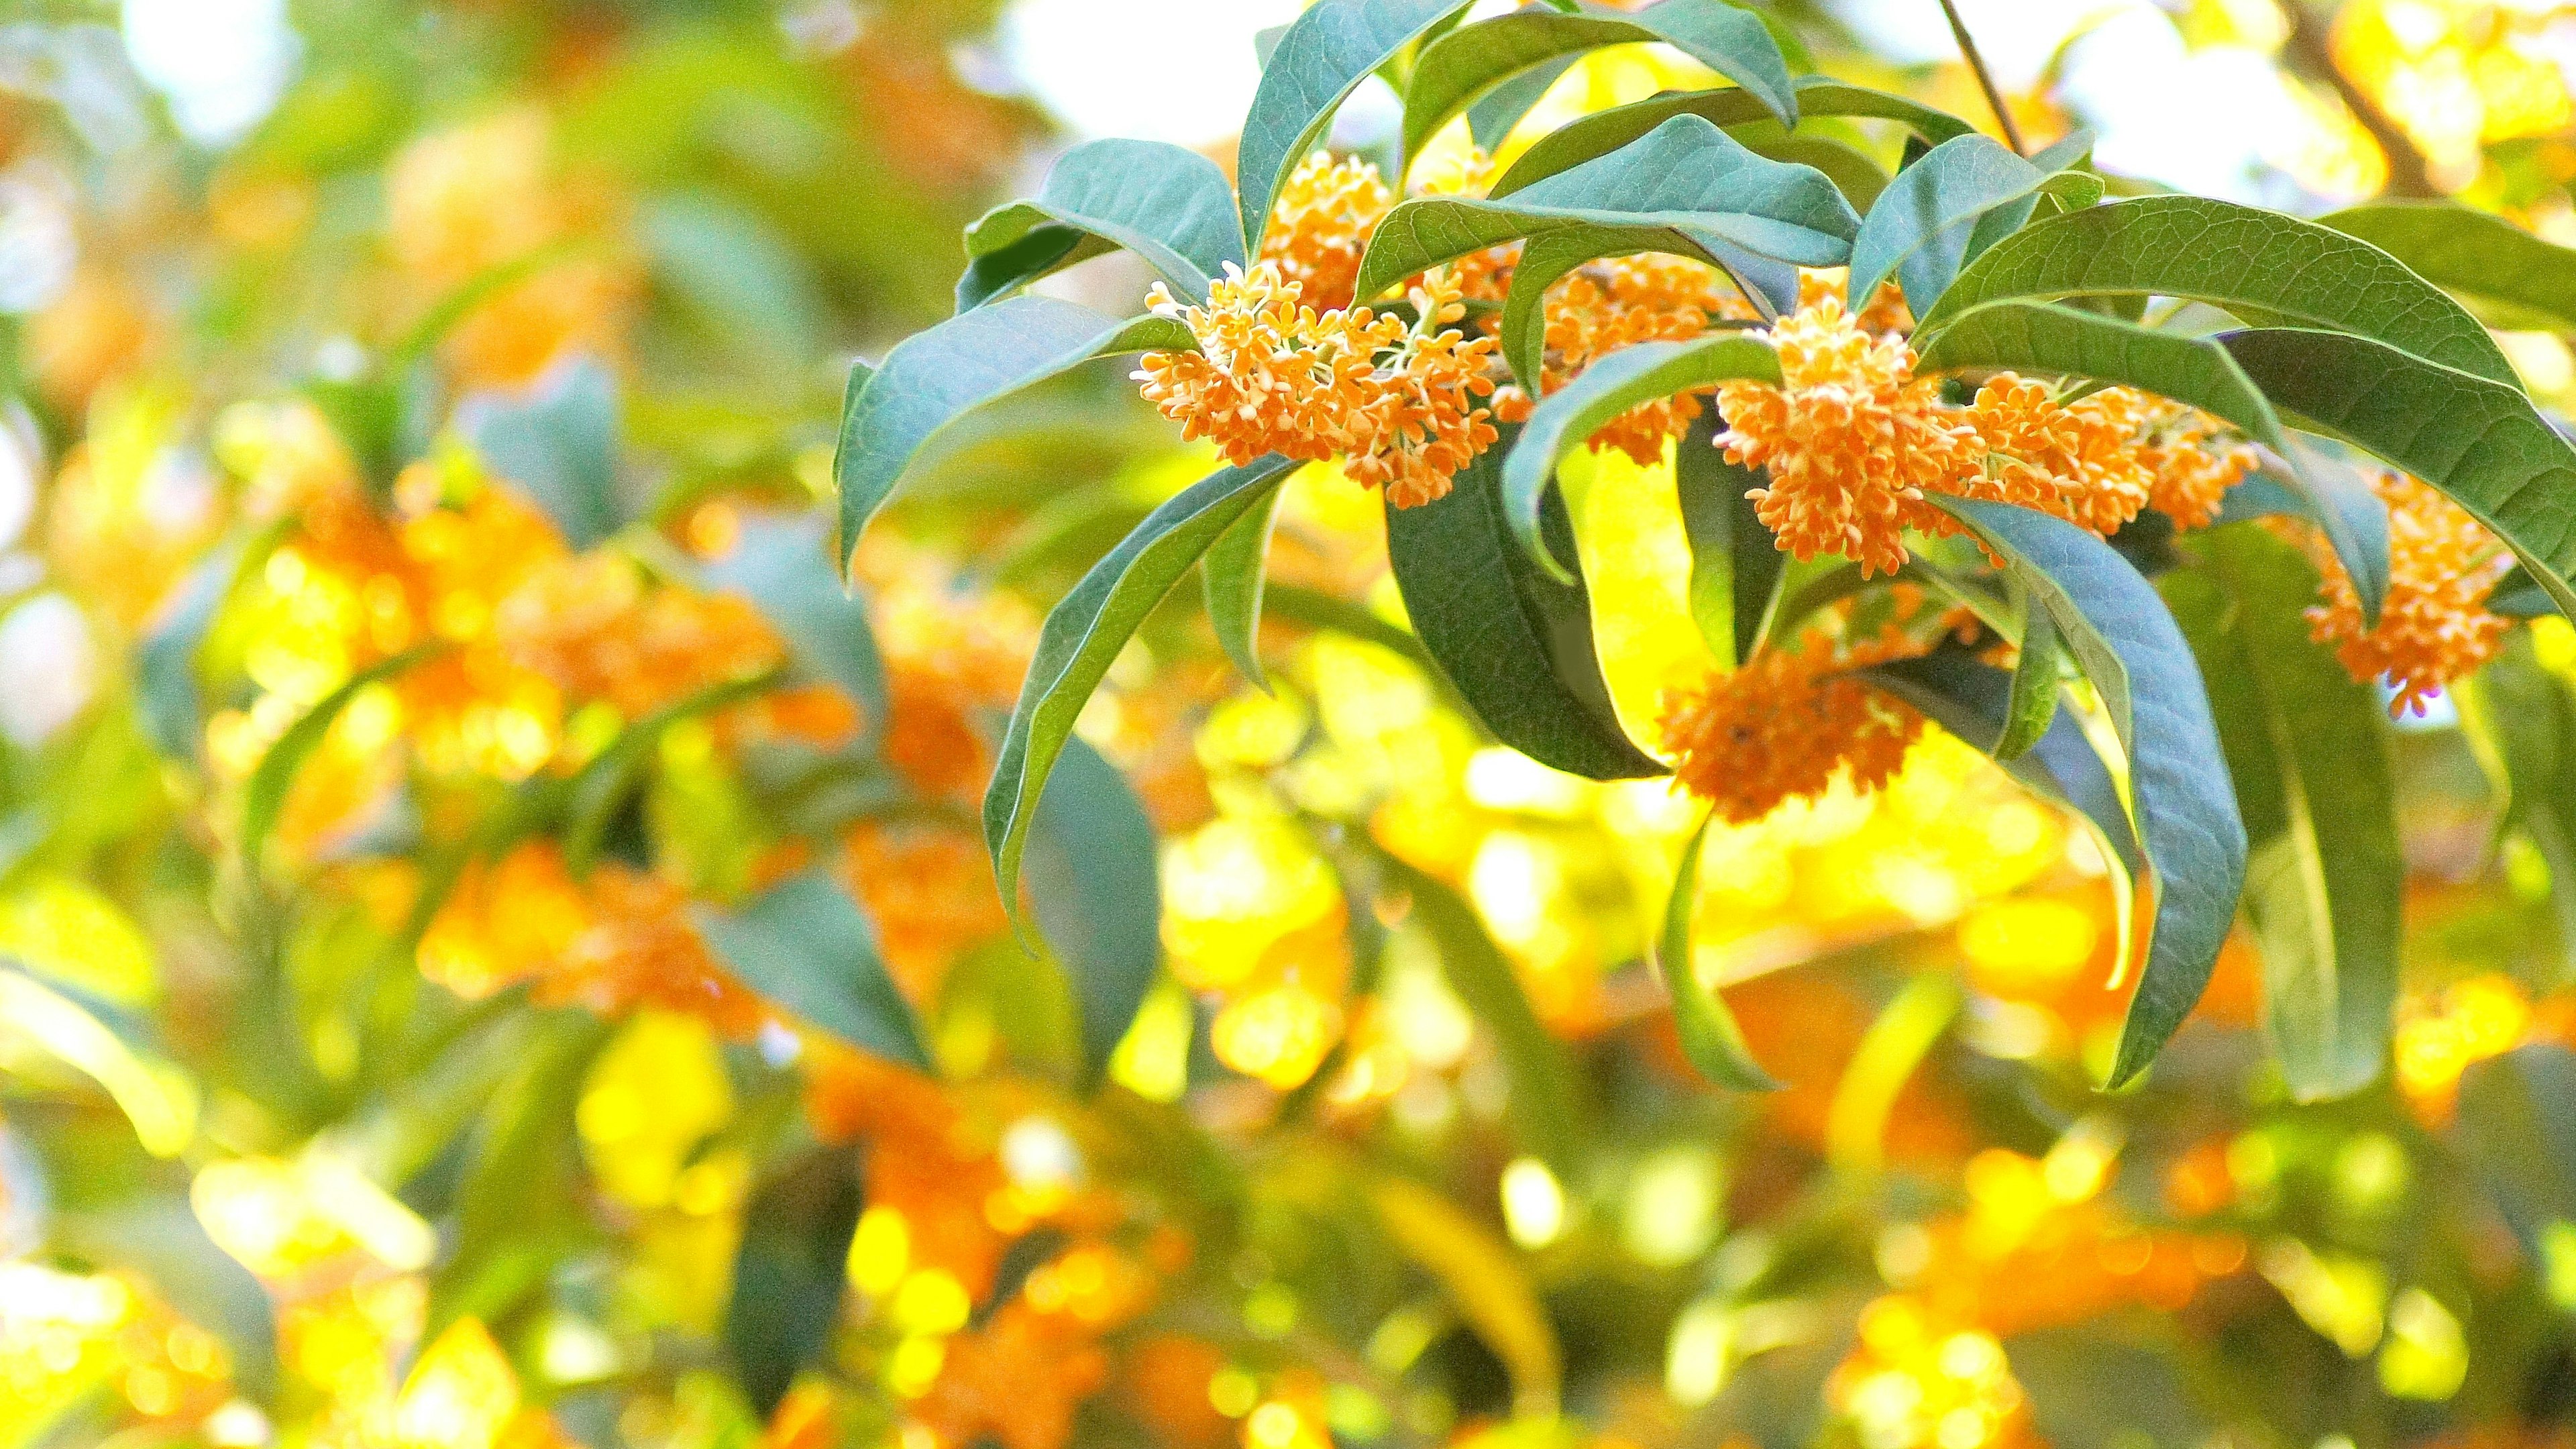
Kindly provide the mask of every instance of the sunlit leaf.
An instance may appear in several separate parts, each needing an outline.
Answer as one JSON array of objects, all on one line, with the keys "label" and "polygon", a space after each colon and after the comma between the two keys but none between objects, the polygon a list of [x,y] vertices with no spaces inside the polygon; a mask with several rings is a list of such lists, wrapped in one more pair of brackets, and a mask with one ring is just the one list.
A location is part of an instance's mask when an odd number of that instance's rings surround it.
[{"label": "sunlit leaf", "polygon": [[1685,843],[1664,914],[1655,962],[1671,998],[1677,1034],[1687,1059],[1711,1083],[1744,1091],[1774,1091],[1782,1084],[1759,1066],[1722,997],[1697,978],[1691,949],[1692,921],[1697,897],[1699,858],[1714,815],[1710,813]]},{"label": "sunlit leaf", "polygon": [[250,1394],[264,1397],[274,1390],[279,1364],[275,1306],[260,1281],[210,1239],[184,1196],[147,1197],[65,1215],[54,1227],[58,1244],[102,1268],[132,1273],[191,1323],[217,1336],[224,1345],[235,1381]]},{"label": "sunlit leaf", "polygon": [[1421,35],[1469,8],[1457,0],[1316,0],[1286,30],[1267,59],[1258,90],[1242,125],[1237,164],[1242,232],[1256,254],[1270,218],[1278,188],[1314,146],[1349,93]]},{"label": "sunlit leaf", "polygon": [[1369,1199],[1391,1240],[1439,1283],[1459,1313],[1510,1374],[1517,1411],[1545,1418],[1555,1412],[1563,1374],[1562,1353],[1550,1318],[1517,1254],[1488,1227],[1465,1214],[1439,1193],[1408,1180],[1389,1176],[1377,1179],[1368,1189]]},{"label": "sunlit leaf", "polygon": [[195,1083],[144,1039],[140,1028],[111,1005],[63,983],[46,981],[0,957],[0,1024],[95,1081],[124,1113],[144,1150],[156,1157],[175,1157],[195,1140],[200,1103]]},{"label": "sunlit leaf", "polygon": [[299,772],[342,713],[361,694],[449,651],[448,644],[432,643],[395,655],[357,672],[287,727],[261,758],[244,787],[240,849],[245,860],[260,862]]},{"label": "sunlit leaf", "polygon": [[969,265],[957,288],[962,311],[1080,261],[1121,247],[1137,253],[1186,300],[1203,303],[1226,264],[1246,261],[1233,188],[1218,165],[1195,152],[1162,142],[1110,139],[1078,145],[1056,162],[1035,199],[1007,204],[983,216],[965,234]]},{"label": "sunlit leaf", "polygon": [[1920,160],[1902,169],[1872,206],[1852,246],[1848,292],[1853,308],[1864,307],[1884,280],[1896,279],[1914,311],[1927,314],[1969,256],[1971,238],[1981,217],[2052,186],[2089,182],[2092,196],[2099,196],[2099,180],[2080,173],[2063,173],[2064,180],[1984,136],[1971,133],[1937,144]]},{"label": "sunlit leaf", "polygon": [[1274,493],[1269,503],[1248,513],[1219,538],[1202,560],[1202,579],[1208,613],[1219,645],[1244,676],[1267,689],[1267,678],[1259,656],[1258,640],[1267,575],[1268,556],[1280,494]]},{"label": "sunlit leaf", "polygon": [[2501,217],[2453,203],[2388,199],[2328,214],[2319,223],[2378,246],[2429,281],[2499,308],[2501,325],[2535,324],[2533,330],[2576,331],[2576,249],[2547,242]]}]

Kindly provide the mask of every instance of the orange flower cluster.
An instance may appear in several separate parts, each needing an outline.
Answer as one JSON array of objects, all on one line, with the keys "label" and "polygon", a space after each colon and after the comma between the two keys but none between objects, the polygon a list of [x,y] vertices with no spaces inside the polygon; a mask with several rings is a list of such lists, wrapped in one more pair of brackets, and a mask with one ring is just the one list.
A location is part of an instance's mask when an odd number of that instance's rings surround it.
[{"label": "orange flower cluster", "polygon": [[1208,438],[1237,466],[1271,453],[1309,462],[1345,456],[1354,479],[1384,489],[1397,507],[1417,506],[1447,495],[1452,477],[1499,437],[1482,402],[1495,388],[1487,367],[1497,347],[1491,338],[1469,339],[1452,325],[1465,314],[1455,279],[1435,272],[1411,293],[1415,324],[1362,307],[1317,312],[1275,262],[1263,261],[1247,272],[1231,267],[1205,307],[1180,305],[1159,283],[1149,298],[1155,311],[1189,326],[1199,351],[1147,353],[1135,375],[1145,395],[1191,439]]},{"label": "orange flower cluster", "polygon": [[1353,303],[1361,262],[1374,231],[1394,205],[1394,196],[1374,164],[1356,157],[1337,161],[1328,151],[1317,150],[1294,170],[1279,192],[1271,223],[1256,261],[1275,263],[1284,280],[1298,284],[1308,305],[1328,309],[1349,307]]},{"label": "orange flower cluster", "polygon": [[533,982],[537,1001],[552,1005],[579,1005],[603,1016],[619,1016],[644,1005],[695,1014],[729,1037],[748,1040],[771,1016],[766,1006],[714,961],[688,919],[686,894],[664,878],[613,862],[599,862],[584,880],[576,880],[553,840],[526,842],[495,862],[470,865],[421,938],[418,957],[423,975],[472,1000],[521,982]]},{"label": "orange flower cluster", "polygon": [[1824,792],[1839,771],[1859,790],[1873,790],[1893,777],[1926,724],[1921,716],[1845,673],[1915,652],[1915,646],[1895,632],[1842,649],[1823,631],[1810,631],[1795,648],[1766,650],[1736,672],[1712,676],[1695,689],[1671,691],[1664,700],[1661,728],[1680,785],[1715,806],[1719,818],[1736,824],[1757,821],[1786,800]]},{"label": "orange flower cluster", "polygon": [[2486,597],[2512,566],[2512,557],[2500,541],[2457,504],[2437,490],[2407,475],[2385,474],[2374,485],[2389,512],[2390,577],[2378,627],[2366,628],[2357,594],[2330,546],[2308,529],[2297,535],[2322,574],[2322,603],[2307,614],[2316,641],[2335,647],[2340,661],[2355,678],[2366,681],[2386,680],[2394,689],[2391,714],[2421,713],[2430,697],[2484,665],[2499,652],[2512,621],[2485,609]]},{"label": "orange flower cluster", "polygon": [[[1627,346],[1654,341],[1687,341],[1707,334],[1712,318],[1749,319],[1753,311],[1716,268],[1684,258],[1655,252],[1592,262],[1554,284],[1545,300],[1545,360],[1541,388],[1551,392],[1563,387],[1604,356]],[[1643,466],[1660,462],[1666,441],[1680,437],[1703,408],[1699,393],[1681,393],[1638,405],[1594,432],[1590,446],[1618,450]],[[1487,253],[1473,296],[1498,302],[1507,297],[1512,266],[1520,249],[1516,246]],[[1497,405],[1507,418],[1532,405],[1526,395],[1513,388]]]},{"label": "orange flower cluster", "polygon": [[756,675],[781,663],[784,649],[752,603],[736,595],[704,594],[677,587],[648,587],[640,567],[626,558],[604,553],[572,558],[538,572],[499,604],[493,616],[494,633],[511,661],[549,681],[571,699],[607,701],[630,720],[730,681]]},{"label": "orange flower cluster", "polygon": [[1907,529],[1939,531],[1947,517],[1923,501],[1925,491],[1942,491],[1957,474],[1969,443],[1968,426],[1940,406],[1937,383],[1913,377],[1914,354],[1902,340],[1867,333],[1847,314],[1839,298],[1819,289],[1795,313],[1780,319],[1770,332],[1783,375],[1782,386],[1740,381],[1722,384],[1717,395],[1728,428],[1716,439],[1732,463],[1768,469],[1768,485],[1749,494],[1782,549],[1801,560],[1839,552],[1873,573],[1895,573],[1910,557],[1901,537]]},{"label": "orange flower cluster", "polygon": [[1770,329],[1784,375],[1781,386],[1746,381],[1721,384],[1718,397],[1730,428],[1717,439],[1732,462],[1768,469],[1769,486],[1752,492],[1760,518],[1802,562],[1822,553],[1843,553],[1871,573],[1894,573],[1909,557],[1902,535],[1909,529],[1944,537],[1960,531],[1955,521],[1926,500],[1933,493],[2018,504],[2108,537],[2152,504],[2165,509],[2186,529],[2213,521],[2224,493],[2253,465],[2249,447],[2214,441],[2212,420],[2127,387],[2109,387],[2063,403],[2050,387],[2006,372],[1987,380],[1964,410],[1944,407],[1934,381],[1914,377],[1915,356],[1902,338],[1871,325],[1899,315],[1878,303],[1857,319],[1812,275],[1800,308]]}]

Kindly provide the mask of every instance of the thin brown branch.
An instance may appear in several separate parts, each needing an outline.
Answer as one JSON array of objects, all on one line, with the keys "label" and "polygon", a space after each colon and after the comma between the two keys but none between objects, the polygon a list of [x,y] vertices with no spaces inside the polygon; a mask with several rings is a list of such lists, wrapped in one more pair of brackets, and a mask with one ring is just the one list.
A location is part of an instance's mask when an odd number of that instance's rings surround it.
[{"label": "thin brown branch", "polygon": [[1998,122],[2007,142],[2016,154],[2026,154],[2024,143],[2004,97],[1953,0],[1939,0],[1962,56],[1971,69]]},{"label": "thin brown branch", "polygon": [[2337,64],[2332,54],[2328,22],[2304,0],[2279,0],[2290,29],[2284,44],[2284,58],[2296,73],[2329,84],[2386,156],[2387,194],[2419,198],[2436,198],[2444,194],[2432,181],[2427,158],[2397,122]]}]

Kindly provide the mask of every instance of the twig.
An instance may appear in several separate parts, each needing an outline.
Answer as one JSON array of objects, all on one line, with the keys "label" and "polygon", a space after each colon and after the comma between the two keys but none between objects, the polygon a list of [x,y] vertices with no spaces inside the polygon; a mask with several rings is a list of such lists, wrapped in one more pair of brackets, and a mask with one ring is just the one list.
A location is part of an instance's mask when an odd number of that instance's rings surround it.
[{"label": "twig", "polygon": [[2004,98],[1953,0],[1939,0],[1962,56],[1970,67],[2002,130],[2006,140],[2015,154],[2026,154],[2024,143]]},{"label": "twig", "polygon": [[2325,24],[2303,0],[2281,0],[2289,28],[2283,51],[2295,70],[2329,84],[2386,156],[2387,174],[2387,194],[2419,198],[2437,198],[2443,194],[2431,180],[2428,160],[2400,125],[2335,62]]}]

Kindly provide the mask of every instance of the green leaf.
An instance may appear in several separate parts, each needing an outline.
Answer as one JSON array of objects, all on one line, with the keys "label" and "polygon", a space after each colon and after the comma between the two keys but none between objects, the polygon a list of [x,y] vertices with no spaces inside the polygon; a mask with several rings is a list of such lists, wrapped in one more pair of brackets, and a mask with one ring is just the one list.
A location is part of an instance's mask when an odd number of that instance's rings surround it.
[{"label": "green leaf", "polygon": [[1025,859],[1032,906],[1050,950],[1065,971],[1079,1012],[1086,1081],[1097,1082],[1159,976],[1161,907],[1157,838],[1142,804],[1117,770],[1079,738],[1067,738],[1038,805]]},{"label": "green leaf", "polygon": [[861,707],[867,731],[880,732],[890,708],[883,668],[864,601],[848,596],[837,579],[824,524],[802,515],[744,514],[735,551],[703,568],[702,581],[711,588],[739,593],[750,599],[783,638],[800,673],[838,687]]},{"label": "green leaf", "polygon": [[1763,472],[1730,463],[1713,440],[1725,424],[1714,408],[1707,408],[1694,421],[1676,450],[1676,480],[1681,516],[1693,559],[1688,594],[1693,618],[1711,652],[1731,666],[1739,666],[1754,654],[1764,620],[1784,574],[1787,560],[1746,494],[1766,482]]},{"label": "green leaf", "polygon": [[2519,387],[2435,364],[2386,344],[2346,334],[2296,329],[2252,329],[2222,335],[2219,340],[2275,405],[2359,446],[2443,491],[2504,541],[2563,610],[2576,618],[2576,589],[2568,581],[2576,566],[2576,446],[2550,426]]},{"label": "green leaf", "polygon": [[1016,921],[1022,920],[1019,896],[1021,863],[1039,800],[1082,707],[1141,622],[1221,535],[1250,511],[1263,505],[1296,463],[1274,456],[1212,475],[1166,501],[1084,576],[1046,617],[1027,678],[1010,720],[983,804],[983,827],[1004,902]]},{"label": "green leaf", "polygon": [[1240,265],[1247,259],[1232,186],[1216,163],[1195,152],[1163,142],[1111,139],[1076,146],[1055,163],[1035,200],[1014,202],[989,212],[965,232],[969,266],[958,287],[958,308],[965,311],[1089,256],[1122,248],[1137,253],[1187,301],[1203,304],[1228,263]]},{"label": "green leaf", "polygon": [[1999,761],[2008,763],[2024,756],[2043,739],[2056,718],[2063,652],[2053,618],[2045,608],[2030,608],[2025,611],[2017,664],[2013,672],[2005,721],[1990,753]]},{"label": "green leaf", "polygon": [[[800,1371],[828,1354],[847,1284],[849,1244],[864,1204],[857,1154],[827,1148],[807,1153],[762,1187],[746,1206],[723,1328],[723,1342],[755,1411],[765,1420],[773,1414]],[[740,1442],[711,1435],[713,1443]]]},{"label": "green leaf", "polygon": [[1733,248],[1804,265],[1839,265],[1860,221],[1829,178],[1811,168],[1768,161],[1697,116],[1680,116],[1627,147],[1520,191],[1509,201],[1453,196],[1416,197],[1399,204],[1375,232],[1363,261],[1356,295],[1365,299],[1432,267],[1511,240],[1547,239],[1591,245],[1593,256],[1651,250],[1715,260],[1718,249]]},{"label": "green leaf", "polygon": [[1259,657],[1258,640],[1265,588],[1267,559],[1281,495],[1275,491],[1268,503],[1248,513],[1218,539],[1202,560],[1202,579],[1206,605],[1218,643],[1238,670],[1266,691],[1269,685]]},{"label": "green leaf", "polygon": [[2049,186],[2088,184],[2098,198],[2099,180],[2081,172],[2054,174],[1980,134],[1967,134],[1935,145],[1923,158],[1900,171],[1872,207],[1853,243],[1847,292],[1854,309],[1864,306],[1885,279],[1897,278],[1911,308],[1926,314],[1973,254],[1970,247],[1982,219]]},{"label": "green leaf", "polygon": [[589,1067],[613,1032],[611,1026],[585,1010],[555,1012],[484,1108],[457,1193],[455,1247],[432,1272],[427,1340],[461,1317],[497,1321],[525,1302],[593,1231],[582,1211],[583,1158],[575,1117]]},{"label": "green leaf", "polygon": [[209,1237],[184,1194],[131,1200],[98,1210],[66,1213],[52,1225],[58,1245],[102,1269],[126,1271],[143,1280],[178,1315],[222,1340],[238,1386],[263,1399],[274,1390],[278,1369],[275,1307],[261,1282]]},{"label": "green leaf", "polygon": [[179,584],[137,648],[137,705],[152,743],[167,759],[196,760],[203,744],[203,712],[198,669],[199,655],[225,604],[242,582],[258,569],[295,522],[283,519],[228,542],[192,568]]},{"label": "green leaf", "polygon": [[1154,315],[1122,321],[1084,307],[1044,297],[1021,296],[968,311],[904,340],[865,379],[853,374],[834,459],[834,478],[839,491],[839,544],[842,567],[869,523],[946,429],[976,409],[1097,357],[1153,349],[1187,350],[1196,346],[1183,325]]},{"label": "green leaf", "polygon": [[2313,641],[2303,611],[2316,594],[2316,573],[2297,548],[2255,528],[2212,531],[2194,545],[2205,566],[2169,575],[2163,589],[2200,662],[2251,846],[2246,904],[2261,947],[2267,1023],[2295,1098],[2310,1102],[2346,1095],[2372,1082],[2384,1062],[2393,1025],[2405,869],[2395,816],[2395,779],[2378,692],[2350,677],[2328,648]]},{"label": "green leaf", "polygon": [[1457,0],[1316,0],[1288,28],[1273,49],[1241,131],[1237,162],[1242,230],[1251,251],[1257,255],[1280,185],[1315,145],[1348,95],[1423,33],[1469,8]]},{"label": "green leaf", "polygon": [[[1723,128],[1768,122],[1771,116],[1758,98],[1739,88],[1662,95],[1580,118],[1542,138],[1497,180],[1490,193],[1499,198],[1623,147],[1680,115],[1697,115]],[[1801,77],[1794,87],[1798,106],[1806,116],[1858,116],[1898,120],[1934,144],[1975,131],[1970,123],[1905,98],[1821,77]]]},{"label": "green leaf", "polygon": [[2457,687],[2459,703],[2468,722],[2491,747],[2485,759],[2505,797],[2504,827],[2520,831],[2541,857],[2549,872],[2551,906],[2559,929],[2559,981],[2576,981],[2576,699],[2565,682],[2537,660],[2529,631],[2515,631],[2500,656]]},{"label": "green leaf", "polygon": [[1697,1071],[1713,1084],[1741,1091],[1772,1091],[1782,1086],[1756,1062],[1733,1016],[1717,993],[1699,980],[1693,965],[1691,939],[1700,857],[1714,815],[1705,816],[1684,847],[1664,915],[1656,956],[1656,966],[1672,999],[1677,1034],[1685,1054]]},{"label": "green leaf", "polygon": [[668,730],[677,725],[745,701],[777,686],[784,671],[772,670],[706,687],[630,724],[567,782],[544,781],[539,790],[559,788],[565,806],[562,845],[567,867],[577,876],[586,876],[607,844],[622,811],[637,788]]},{"label": "green leaf", "polygon": [[1411,920],[1419,922],[1437,948],[1447,983],[1472,1016],[1493,1035],[1511,1085],[1504,1112],[1517,1143],[1563,1173],[1575,1163],[1589,1115],[1582,1081],[1568,1048],[1540,1021],[1514,969],[1468,900],[1443,882],[1380,850],[1375,851],[1385,882]]},{"label": "green leaf", "polygon": [[[1568,584],[1545,578],[1511,540],[1502,500],[1500,454],[1512,447],[1515,430],[1507,429],[1503,440],[1455,478],[1452,493],[1439,501],[1409,509],[1387,508],[1388,545],[1392,567],[1416,635],[1494,738],[1554,768],[1597,780],[1663,775],[1665,767],[1637,748],[1621,729],[1604,683],[1591,632],[1589,596],[1577,575]],[[1542,535],[1572,553],[1572,530],[1561,500],[1550,494]]]},{"label": "green leaf", "polygon": [[375,684],[387,682],[416,666],[447,653],[452,646],[442,642],[421,646],[381,661],[353,675],[285,729],[260,760],[245,785],[240,849],[245,860],[256,863],[264,859],[264,850],[296,778],[307,758],[323,741],[335,720],[359,694]]},{"label": "green leaf", "polygon": [[1938,504],[1960,519],[2019,576],[2065,637],[2069,652],[2094,685],[2128,755],[2131,799],[2138,833],[2159,888],[2148,956],[2125,1025],[2109,1085],[2122,1086],[2144,1070],[2196,1003],[2209,979],[2244,887],[2247,844],[2233,794],[2207,768],[2222,755],[2204,686],[2188,646],[2152,585],[2105,543],[2065,522],[2009,505],[1940,498]]},{"label": "green leaf", "polygon": [[1780,381],[1778,357],[1767,342],[1747,335],[1721,335],[1684,342],[1650,342],[1623,348],[1604,357],[1537,405],[1504,463],[1502,489],[1506,520],[1526,555],[1558,583],[1574,582],[1566,561],[1551,552],[1540,529],[1541,507],[1562,457],[1587,443],[1596,431],[1637,405],[1728,380]]},{"label": "green leaf", "polygon": [[[2376,627],[2390,578],[2389,519],[2386,507],[2361,472],[2345,459],[2341,446],[2310,434],[2293,435],[2289,458],[2296,461],[2298,473],[2286,476],[2276,471],[2257,473],[2229,491],[2217,521],[2222,524],[2272,514],[2300,518],[2321,529],[2353,583],[2367,623]],[[2550,608],[2543,595],[2542,610]]]},{"label": "green leaf", "polygon": [[[2077,812],[2131,877],[2147,868],[2116,781],[2070,711],[2060,710],[2028,753],[2000,763],[2020,783],[2042,797]],[[1946,650],[1861,671],[1858,676],[1909,704],[1963,742],[1992,756],[2009,723],[2013,680],[2006,672],[1974,661],[1960,651]]]},{"label": "green leaf", "polygon": [[524,394],[476,393],[458,404],[458,426],[493,472],[529,494],[575,549],[585,549],[610,536],[625,520],[618,489],[619,398],[616,377],[595,359],[583,355],[554,367]]},{"label": "green leaf", "polygon": [[1797,124],[1797,104],[1788,66],[1775,41],[1757,16],[1719,0],[1662,0],[1634,11],[1567,14],[1545,10],[1521,10],[1457,29],[1424,49],[1407,87],[1402,132],[1403,154],[1414,157],[1444,125],[1481,96],[1512,77],[1557,58],[1613,45],[1664,41],[1732,81],[1785,126]]},{"label": "green leaf", "polygon": [[716,335],[762,365],[802,365],[822,348],[818,323],[828,312],[813,264],[769,220],[747,206],[710,191],[682,191],[652,196],[640,207],[635,230],[650,254],[657,282],[685,304],[690,314]]},{"label": "green leaf", "polygon": [[1842,141],[1824,137],[1796,135],[1769,139],[1746,139],[1746,144],[1758,154],[1782,163],[1808,165],[1828,176],[1856,210],[1865,214],[1884,192],[1892,177],[1877,160],[1861,150]]},{"label": "green leaf", "polygon": [[782,882],[736,910],[696,909],[693,920],[708,946],[731,973],[767,999],[856,1048],[884,1060],[926,1071],[930,1066],[912,1009],[894,982],[878,952],[875,928],[859,904],[825,870],[811,869]]},{"label": "green leaf", "polygon": [[1489,155],[1495,153],[1550,90],[1581,58],[1577,56],[1562,56],[1539,65],[1497,85],[1467,110],[1473,146]]},{"label": "green leaf", "polygon": [[2527,1247],[2538,1252],[2551,1234],[2576,1221],[2576,1116],[2566,1109],[2576,1098],[2576,1053],[2558,1044],[2532,1044],[2471,1066],[2461,1080],[2460,1119],[2470,1156],[2514,1231]]},{"label": "green leaf", "polygon": [[1563,1374],[1563,1353],[1552,1318],[1521,1256],[1484,1221],[1464,1211],[1443,1193],[1390,1173],[1367,1185],[1367,1196],[1387,1239],[1438,1283],[1458,1315],[1509,1376],[1513,1412],[1541,1424],[1556,1419]]},{"label": "green leaf", "polygon": [[2121,201],[2038,221],[2002,240],[1967,267],[1917,328],[1916,337],[1927,347],[1949,320],[1982,303],[2013,297],[2107,297],[2149,294],[2206,302],[2262,325],[2281,320],[2357,333],[2438,363],[2510,384],[2515,374],[2486,330],[2453,300],[2381,251],[2333,230],[2280,214],[2207,198],[2158,195]]},{"label": "green leaf", "polygon": [[2538,324],[2527,330],[2576,331],[2576,250],[2547,242],[2498,216],[2447,202],[2384,200],[2325,215],[2318,223],[2378,246],[2431,282],[2495,307],[2502,325]]}]

